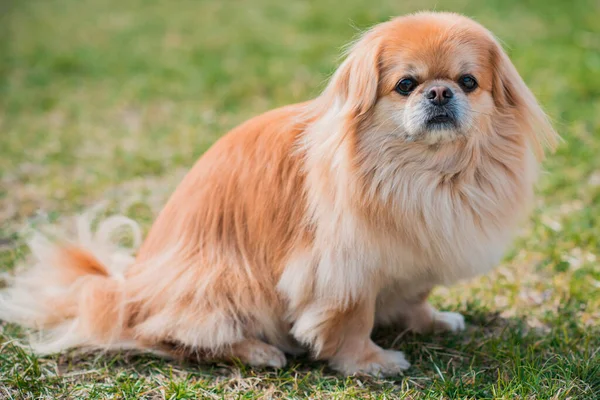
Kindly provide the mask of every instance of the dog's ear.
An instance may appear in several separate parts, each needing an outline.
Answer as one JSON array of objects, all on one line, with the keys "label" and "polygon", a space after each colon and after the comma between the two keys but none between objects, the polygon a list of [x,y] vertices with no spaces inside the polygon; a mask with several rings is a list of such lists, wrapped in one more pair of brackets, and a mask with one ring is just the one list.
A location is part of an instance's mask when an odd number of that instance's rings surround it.
[{"label": "dog's ear", "polygon": [[553,128],[548,118],[506,54],[497,41],[491,53],[494,76],[492,90],[492,94],[496,107],[501,114],[508,115],[515,120],[519,127],[523,127],[534,152],[539,159],[544,159],[544,148],[554,149],[559,142],[560,138]]},{"label": "dog's ear", "polygon": [[341,101],[342,109],[346,111],[353,117],[360,117],[367,113],[375,104],[377,100],[380,74],[380,65],[381,41],[375,32],[367,32],[363,37],[352,46],[346,59],[335,73],[328,89],[332,91],[338,101]]},{"label": "dog's ear", "polygon": [[[339,111],[339,116],[345,119],[346,123],[355,127],[366,117],[376,103],[378,96],[378,89],[380,76],[381,36],[375,31],[371,30],[362,35],[360,39],[350,46],[346,58],[334,74],[320,99],[319,105],[324,111],[332,107]],[[347,125],[347,129],[352,128]]]}]

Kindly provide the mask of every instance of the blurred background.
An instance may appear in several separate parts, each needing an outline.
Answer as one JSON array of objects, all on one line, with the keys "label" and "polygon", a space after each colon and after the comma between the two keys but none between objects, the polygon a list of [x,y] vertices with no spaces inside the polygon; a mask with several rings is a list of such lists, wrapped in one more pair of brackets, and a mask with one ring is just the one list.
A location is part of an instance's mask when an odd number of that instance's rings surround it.
[{"label": "blurred background", "polygon": [[[461,0],[443,1],[417,0],[348,1],[207,0],[50,0],[2,1],[0,8],[0,269],[10,269],[25,255],[21,232],[24,226],[35,225],[40,218],[53,223],[102,201],[142,222],[145,230],[188,168],[218,138],[239,123],[268,109],[316,97],[338,64],[341,47],[362,30],[397,15],[427,9],[454,11],[475,18],[500,37],[515,65],[547,111],[565,141],[546,163],[535,211],[522,236],[494,274],[449,291],[439,291],[437,305],[465,312],[471,323],[485,325],[493,315],[520,320],[510,330],[526,332],[508,339],[499,331],[476,333],[471,342],[433,342],[435,356],[446,361],[434,346],[460,347],[470,360],[484,353],[499,354],[474,366],[460,364],[459,372],[442,363],[437,370],[449,380],[440,381],[426,354],[400,346],[416,361],[418,372],[430,377],[424,387],[439,387],[435,393],[450,396],[447,386],[461,387],[453,376],[474,376],[469,383],[482,379],[487,394],[505,387],[510,398],[527,379],[537,380],[530,394],[541,388],[577,387],[585,394],[599,382],[593,379],[600,363],[598,354],[600,310],[600,152],[600,1],[594,0]],[[12,364],[27,365],[28,356],[12,351],[4,355]],[[4,343],[21,334],[14,327],[2,335]],[[490,363],[499,371],[480,376],[476,372]],[[545,332],[541,338],[527,336],[532,328]],[[3,383],[8,386],[17,376],[6,373]],[[516,362],[529,359],[531,369]],[[57,387],[70,387],[68,382],[60,380]],[[57,358],[44,361],[61,366]]]},{"label": "blurred background", "polygon": [[[69,211],[119,183],[143,176],[164,176],[179,167],[187,168],[215,139],[243,120],[271,108],[316,97],[339,60],[340,49],[361,30],[396,15],[423,9],[451,10],[471,16],[491,29],[505,44],[512,59],[567,140],[571,161],[590,157],[596,148],[585,141],[598,134],[600,78],[599,2],[550,0],[424,1],[399,0],[371,2],[362,0],[279,1],[267,0],[239,1],[65,0],[31,0],[4,4],[3,23],[2,93],[0,164],[3,186],[11,186],[11,194],[2,198],[3,219],[28,216],[40,206]],[[592,171],[560,157],[552,160],[566,170],[569,179],[577,182]]]}]

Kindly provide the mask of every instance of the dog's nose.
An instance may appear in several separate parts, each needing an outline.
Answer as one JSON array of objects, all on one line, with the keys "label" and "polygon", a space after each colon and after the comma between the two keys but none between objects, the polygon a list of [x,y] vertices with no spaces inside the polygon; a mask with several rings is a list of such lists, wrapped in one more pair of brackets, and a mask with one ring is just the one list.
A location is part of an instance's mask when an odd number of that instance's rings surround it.
[{"label": "dog's nose", "polygon": [[445,86],[433,86],[425,91],[425,97],[430,100],[432,104],[440,106],[448,103],[453,96],[453,92],[449,87]]}]

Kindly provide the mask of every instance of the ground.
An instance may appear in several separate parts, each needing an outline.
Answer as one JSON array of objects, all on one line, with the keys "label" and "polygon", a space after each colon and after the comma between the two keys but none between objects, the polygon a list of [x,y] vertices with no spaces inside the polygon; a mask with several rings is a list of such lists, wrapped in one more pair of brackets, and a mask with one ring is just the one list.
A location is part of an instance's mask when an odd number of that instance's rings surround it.
[{"label": "ground", "polygon": [[469,325],[465,333],[427,336],[406,335],[394,330],[375,332],[378,343],[406,352],[414,367],[395,379],[337,376],[323,364],[295,358],[282,371],[264,371],[229,365],[201,366],[168,362],[149,356],[129,354],[66,354],[39,358],[17,344],[27,333],[13,325],[0,324],[0,398],[306,398],[452,398],[591,399],[600,397],[600,24],[599,1],[525,0],[473,0],[293,1],[259,0],[248,1],[56,0],[19,2],[6,0],[0,7],[0,269],[9,271],[26,256],[23,240],[28,228],[50,225],[68,226],[72,215],[104,201],[109,211],[123,212],[140,221],[146,229],[187,168],[223,133],[246,119],[271,108],[316,96],[339,61],[340,48],[360,30],[395,15],[422,9],[450,10],[470,15],[493,30],[503,42],[515,64],[549,114],[565,142],[544,164],[535,210],[500,266],[489,276],[437,291],[433,302],[441,309],[463,312]]}]

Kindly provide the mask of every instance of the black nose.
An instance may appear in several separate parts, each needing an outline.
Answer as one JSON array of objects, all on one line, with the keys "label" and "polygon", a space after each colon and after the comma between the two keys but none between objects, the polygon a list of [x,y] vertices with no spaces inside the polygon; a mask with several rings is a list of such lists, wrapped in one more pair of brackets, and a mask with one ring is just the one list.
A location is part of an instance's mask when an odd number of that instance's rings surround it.
[{"label": "black nose", "polygon": [[424,94],[426,98],[430,100],[432,104],[440,106],[448,103],[453,96],[453,92],[449,87],[445,86],[433,86],[426,90]]}]

